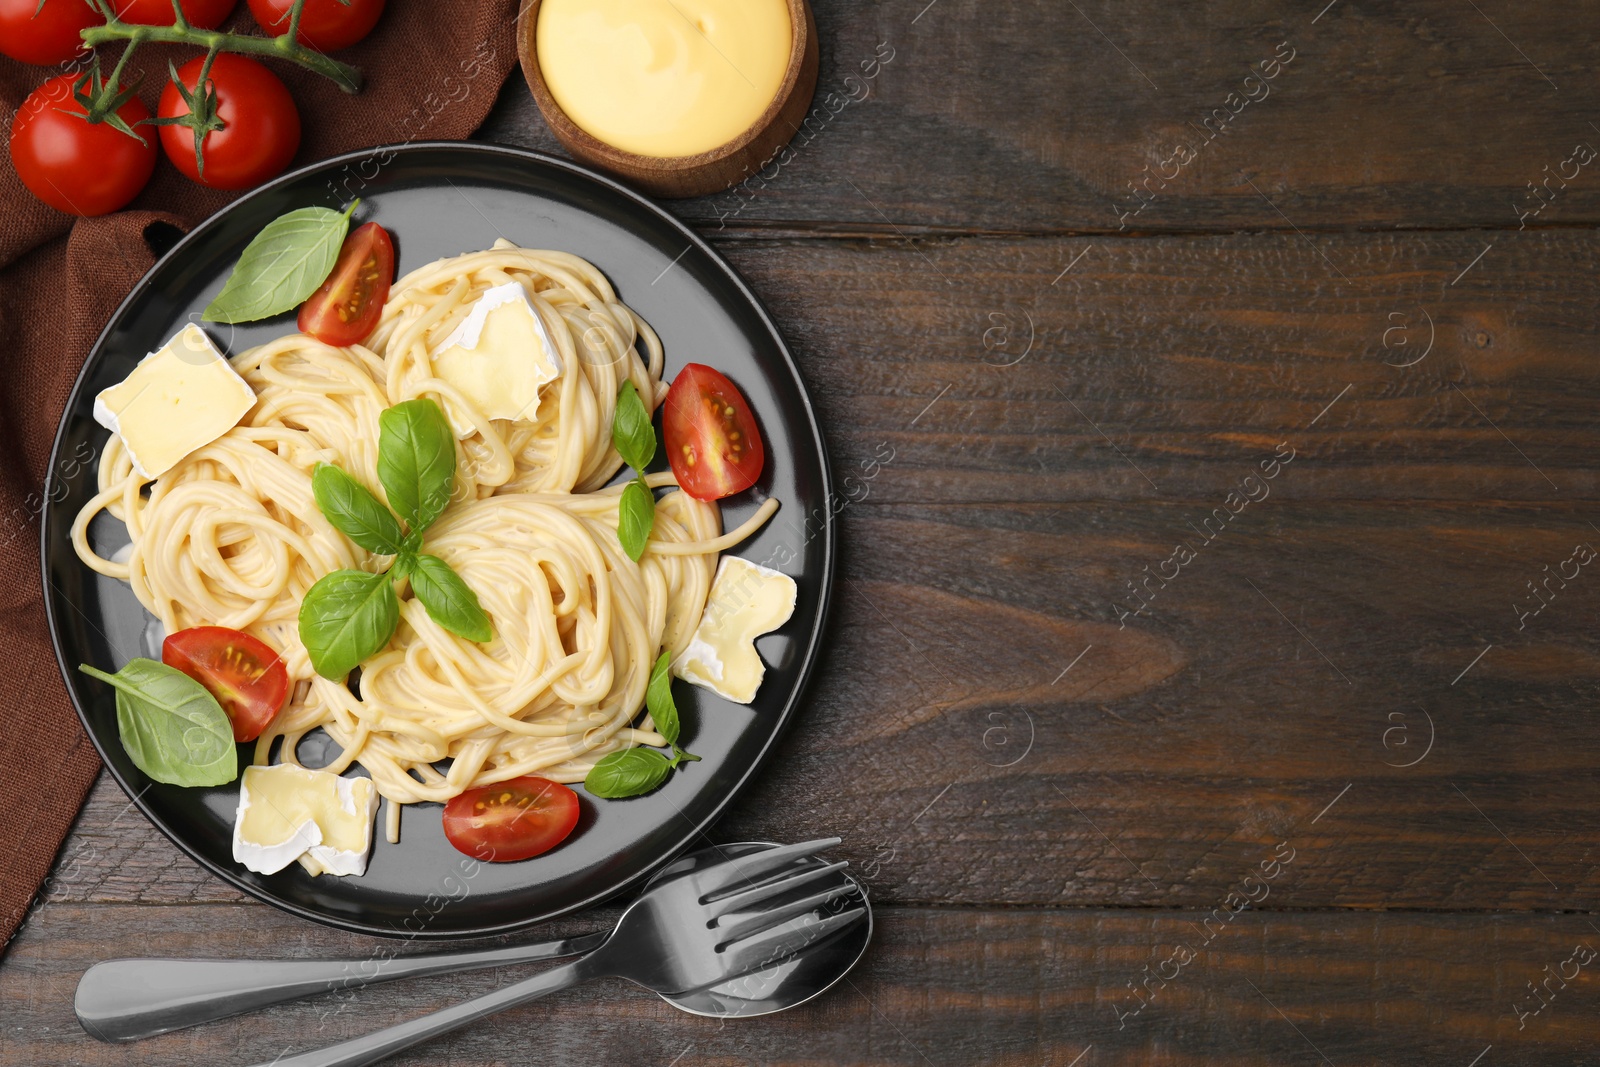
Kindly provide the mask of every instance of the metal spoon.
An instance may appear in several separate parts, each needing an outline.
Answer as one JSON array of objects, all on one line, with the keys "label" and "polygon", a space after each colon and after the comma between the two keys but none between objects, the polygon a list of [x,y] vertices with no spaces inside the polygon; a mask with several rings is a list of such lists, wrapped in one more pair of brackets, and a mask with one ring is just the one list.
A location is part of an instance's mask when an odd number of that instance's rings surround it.
[{"label": "metal spoon", "polygon": [[[78,986],[73,1007],[84,1030],[103,1041],[132,1041],[244,1013],[281,1002],[393,980],[508,966],[590,952],[609,936],[602,932],[574,938],[493,949],[376,959],[250,961],[219,960],[127,959],[103,962],[88,969]],[[683,1011],[710,1017],[747,1017],[785,1010],[818,996],[842,978],[864,954],[873,932],[870,911],[866,919],[830,940],[780,964],[711,988],[662,997]],[[741,842],[696,851],[668,864],[652,878],[647,888],[733,858],[779,847],[768,842]],[[852,884],[864,899],[860,884],[841,870],[818,883],[819,889]],[[826,866],[822,860],[810,856],[795,860],[784,870]]]}]

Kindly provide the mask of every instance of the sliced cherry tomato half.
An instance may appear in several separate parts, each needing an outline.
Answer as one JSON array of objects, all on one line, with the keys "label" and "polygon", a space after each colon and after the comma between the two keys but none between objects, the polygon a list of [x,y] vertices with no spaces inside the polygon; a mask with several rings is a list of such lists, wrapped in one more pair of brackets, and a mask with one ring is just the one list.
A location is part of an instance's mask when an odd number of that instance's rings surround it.
[{"label": "sliced cherry tomato half", "polygon": [[664,435],[670,466],[681,488],[695,498],[708,501],[723,498],[748,488],[758,480],[764,464],[764,447],[756,421],[741,393],[726,376],[707,366],[689,363],[673,381],[664,406]]},{"label": "sliced cherry tomato half", "polygon": [[332,346],[347,346],[364,340],[376,325],[389,295],[394,272],[394,247],[387,231],[374,222],[359,227],[345,239],[335,266],[329,277],[300,309],[297,325],[300,331]]},{"label": "sliced cherry tomato half", "polygon": [[88,0],[10,0],[0,0],[0,53],[26,63],[49,66],[59,64],[88,51],[80,36],[81,30],[104,23],[104,19]]},{"label": "sliced cherry tomato half", "polygon": [[[299,24],[299,40],[308,47],[325,53],[349,47],[366,37],[375,26],[385,7],[385,0],[306,0]],[[249,0],[249,6],[257,22],[269,36],[277,37],[287,33],[294,0]]]},{"label": "sliced cherry tomato half", "polygon": [[540,777],[524,776],[498,784],[471,789],[448,801],[443,812],[443,827],[446,837],[458,851],[488,862],[513,862],[537,856],[559,845],[571,832],[579,819],[579,802],[576,793],[565,786]]},{"label": "sliced cherry tomato half", "polygon": [[232,722],[236,742],[255,741],[281,709],[289,692],[288,672],[278,653],[252,635],[224,627],[206,626],[182,630],[167,637],[163,644],[162,661],[203,684],[217,699]]}]

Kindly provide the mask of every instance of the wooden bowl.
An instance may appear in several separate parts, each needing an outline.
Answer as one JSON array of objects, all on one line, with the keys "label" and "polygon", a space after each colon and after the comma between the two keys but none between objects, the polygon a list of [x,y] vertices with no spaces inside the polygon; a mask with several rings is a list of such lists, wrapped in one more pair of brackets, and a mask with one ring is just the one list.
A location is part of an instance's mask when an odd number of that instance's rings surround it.
[{"label": "wooden bowl", "polygon": [[798,132],[812,103],[818,78],[819,51],[815,23],[809,0],[787,0],[793,31],[788,67],[775,98],[751,127],[735,139],[715,149],[697,155],[664,158],[639,155],[603,142],[579,127],[556,102],[541,72],[535,40],[541,0],[523,0],[519,16],[518,49],[522,70],[543,117],[561,143],[574,158],[611,173],[661,198],[684,198],[709,194],[731,187],[762,168]]}]

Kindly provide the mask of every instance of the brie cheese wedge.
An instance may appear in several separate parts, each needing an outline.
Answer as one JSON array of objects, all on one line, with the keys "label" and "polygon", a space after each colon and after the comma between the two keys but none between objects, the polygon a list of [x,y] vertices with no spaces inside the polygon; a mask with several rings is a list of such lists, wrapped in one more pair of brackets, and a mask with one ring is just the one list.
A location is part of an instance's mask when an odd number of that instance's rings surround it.
[{"label": "brie cheese wedge", "polygon": [[792,617],[798,595],[794,578],[739,557],[726,555],[720,561],[702,618],[689,644],[674,665],[677,676],[743,705],[752,701],[764,677],[765,668],[754,645],[757,637],[779,628]]},{"label": "brie cheese wedge", "polygon": [[312,874],[361,875],[366,869],[378,796],[373,782],[367,778],[348,778],[325,771],[283,765],[247,767],[243,773],[233,841],[233,858],[256,873],[273,874],[298,859]]},{"label": "brie cheese wedge", "polygon": [[99,393],[94,404],[94,419],[121,438],[137,472],[148,480],[159,477],[191,453],[216,440],[235,427],[256,402],[256,394],[200,328],[190,323],[158,350],[147,355],[124,381]]},{"label": "brie cheese wedge", "polygon": [[[541,387],[561,376],[562,364],[555,345],[521,283],[510,282],[487,290],[476,302],[466,318],[432,355],[434,374],[457,389],[480,412],[489,419],[533,421],[538,413]],[[456,427],[459,432],[470,431],[470,425]]]}]

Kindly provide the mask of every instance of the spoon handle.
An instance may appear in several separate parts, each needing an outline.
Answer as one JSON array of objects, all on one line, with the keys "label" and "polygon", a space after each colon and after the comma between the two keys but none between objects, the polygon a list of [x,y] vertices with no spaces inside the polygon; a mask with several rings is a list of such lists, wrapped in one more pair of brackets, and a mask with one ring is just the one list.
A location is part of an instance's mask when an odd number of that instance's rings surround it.
[{"label": "spoon handle", "polygon": [[366,1067],[411,1046],[465,1026],[496,1013],[605,974],[605,969],[592,962],[593,957],[582,957],[572,962],[540,973],[522,981],[409,1021],[321,1049],[286,1058],[281,1057],[259,1067]]},{"label": "spoon handle", "polygon": [[78,985],[73,1007],[85,1031],[104,1041],[129,1041],[232,1016],[284,1001],[398,979],[483,969],[588,952],[605,940],[605,932],[576,938],[487,950],[388,958],[376,954],[366,959],[257,961],[221,960],[125,959],[100,963],[87,970]]}]

